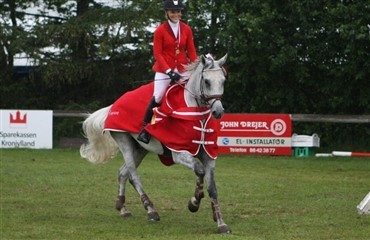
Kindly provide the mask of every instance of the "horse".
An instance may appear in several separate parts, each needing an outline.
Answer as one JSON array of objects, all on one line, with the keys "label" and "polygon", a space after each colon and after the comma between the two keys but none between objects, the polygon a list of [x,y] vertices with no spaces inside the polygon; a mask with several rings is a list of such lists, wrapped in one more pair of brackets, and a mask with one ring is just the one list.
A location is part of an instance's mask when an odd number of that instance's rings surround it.
[{"label": "horse", "polygon": [[[217,224],[217,231],[220,233],[231,233],[231,229],[225,222],[222,215],[218,197],[215,179],[215,157],[210,155],[206,144],[216,145],[216,142],[208,141],[199,142],[199,149],[194,153],[184,150],[175,150],[165,146],[153,135],[148,145],[137,140],[139,131],[117,130],[107,129],[105,125],[109,114],[114,115],[112,108],[113,104],[94,112],[87,117],[83,122],[82,127],[84,136],[87,138],[87,142],[80,147],[80,156],[95,164],[106,162],[120,152],[122,153],[124,161],[123,166],[119,169],[118,180],[119,186],[116,207],[122,217],[126,218],[133,215],[127,208],[125,202],[125,187],[127,180],[132,185],[139,195],[143,205],[147,213],[148,220],[155,221],[159,221],[160,217],[152,202],[144,190],[137,172],[137,169],[148,152],[152,152],[161,156],[167,152],[172,159],[174,164],[180,164],[194,171],[196,178],[196,183],[195,192],[188,203],[188,209],[192,212],[198,211],[202,198],[204,198],[204,183],[206,183],[207,189],[211,204],[213,219]],[[184,98],[190,109],[199,109],[206,110],[207,117],[200,120],[195,120],[203,124],[210,119],[220,119],[224,113],[224,109],[221,101],[224,91],[224,83],[226,80],[226,72],[223,66],[227,58],[227,54],[218,60],[203,55],[199,57],[197,61],[186,66],[190,74],[188,80],[182,84],[176,84],[184,89]],[[123,103],[123,108],[136,104]],[[200,128],[201,134],[210,130]],[[142,118],[136,121],[141,124]],[[125,122],[125,118],[119,120]]]}]

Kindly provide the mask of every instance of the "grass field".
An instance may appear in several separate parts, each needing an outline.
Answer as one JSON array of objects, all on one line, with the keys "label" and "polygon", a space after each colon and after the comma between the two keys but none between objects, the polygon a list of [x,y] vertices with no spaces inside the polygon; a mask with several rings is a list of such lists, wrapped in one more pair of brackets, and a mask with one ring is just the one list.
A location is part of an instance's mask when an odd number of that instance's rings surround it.
[{"label": "grass field", "polygon": [[187,239],[344,239],[370,239],[370,216],[358,216],[356,206],[370,190],[370,158],[313,158],[234,156],[220,156],[217,161],[216,176],[220,202],[225,221],[234,232],[229,235],[219,235],[211,216],[210,202],[206,196],[198,213],[190,213],[187,209],[187,203],[193,193],[195,186],[195,176],[191,171],[181,166],[166,167],[161,164],[154,155],[148,155],[139,170],[144,187],[159,212],[162,220],[158,223],[148,222],[139,198],[130,185],[127,192],[127,207],[135,214],[129,219],[122,219],[114,208],[117,191],[117,172],[122,163],[118,156],[106,164],[95,166],[81,159],[77,149],[31,150],[7,150],[1,149],[0,154],[1,226],[0,239],[164,239],[168,240]]}]

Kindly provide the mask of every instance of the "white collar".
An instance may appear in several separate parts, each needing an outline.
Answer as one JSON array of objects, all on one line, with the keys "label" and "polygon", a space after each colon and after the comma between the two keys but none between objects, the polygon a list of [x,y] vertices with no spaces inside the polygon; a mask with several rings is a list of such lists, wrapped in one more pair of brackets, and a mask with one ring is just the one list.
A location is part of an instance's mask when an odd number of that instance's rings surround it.
[{"label": "white collar", "polygon": [[174,23],[169,20],[168,21],[170,26],[176,38],[177,36],[178,38],[179,29],[180,21],[179,21],[176,23]]}]

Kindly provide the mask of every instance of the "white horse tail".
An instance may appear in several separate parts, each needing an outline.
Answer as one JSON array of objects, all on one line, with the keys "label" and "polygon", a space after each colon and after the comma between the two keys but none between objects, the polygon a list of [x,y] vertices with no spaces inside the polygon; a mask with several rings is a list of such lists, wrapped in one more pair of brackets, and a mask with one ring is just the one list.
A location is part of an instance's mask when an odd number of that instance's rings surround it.
[{"label": "white horse tail", "polygon": [[91,114],[83,123],[82,127],[84,134],[88,141],[88,142],[80,147],[80,154],[82,158],[86,158],[90,163],[97,164],[104,163],[114,157],[118,152],[118,146],[108,131],[104,133],[104,123],[111,107],[112,106],[108,106],[97,111]]}]

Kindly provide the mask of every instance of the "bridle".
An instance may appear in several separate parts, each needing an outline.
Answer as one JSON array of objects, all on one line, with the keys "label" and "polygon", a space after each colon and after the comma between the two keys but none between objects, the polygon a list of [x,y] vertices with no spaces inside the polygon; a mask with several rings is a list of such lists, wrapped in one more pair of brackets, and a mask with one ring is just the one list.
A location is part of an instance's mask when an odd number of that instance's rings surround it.
[{"label": "bridle", "polygon": [[[185,85],[182,85],[182,87],[192,95],[196,101],[198,106],[205,105],[210,106],[208,107],[212,108],[212,105],[217,101],[221,101],[223,94],[207,95],[205,92],[205,81],[203,75],[204,72],[211,71],[217,71],[222,70],[223,74],[226,75],[224,69],[220,67],[221,68],[208,69],[204,69],[204,65],[202,71],[202,72],[199,83],[200,85],[199,87],[200,91],[200,95],[198,96],[191,91],[192,90],[187,89]],[[209,102],[212,101],[212,103]]]},{"label": "bridle", "polygon": [[[222,100],[223,94],[207,95],[205,93],[205,81],[203,75],[204,72],[211,71],[218,71],[223,69],[221,68],[217,68],[215,69],[203,69],[202,72],[201,78],[199,82],[200,82],[200,98],[199,98],[203,104],[210,105],[212,106],[215,102],[215,101],[219,100],[220,102],[221,98]],[[216,100],[211,103],[213,104],[211,104],[208,102],[212,100]]]}]

